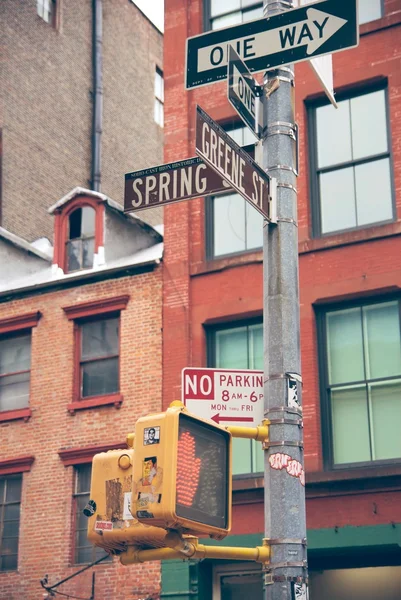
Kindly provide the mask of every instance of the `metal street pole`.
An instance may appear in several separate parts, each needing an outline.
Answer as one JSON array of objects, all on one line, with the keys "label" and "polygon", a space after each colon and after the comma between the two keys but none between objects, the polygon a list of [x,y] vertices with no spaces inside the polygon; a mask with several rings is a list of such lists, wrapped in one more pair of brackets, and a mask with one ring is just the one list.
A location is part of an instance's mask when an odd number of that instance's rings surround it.
[{"label": "metal street pole", "polygon": [[[263,168],[278,181],[277,196],[277,226],[265,223],[263,243],[264,277],[264,379],[265,417],[271,421],[268,447],[265,453],[265,537],[269,539],[272,550],[271,564],[265,575],[265,600],[307,600],[307,575],[305,489],[301,389],[300,338],[296,170],[297,166],[294,88],[294,66],[277,68],[265,74],[264,89],[264,109],[267,120],[267,136],[263,142]],[[264,0],[264,15],[268,17],[292,8],[291,2],[286,1]]]}]

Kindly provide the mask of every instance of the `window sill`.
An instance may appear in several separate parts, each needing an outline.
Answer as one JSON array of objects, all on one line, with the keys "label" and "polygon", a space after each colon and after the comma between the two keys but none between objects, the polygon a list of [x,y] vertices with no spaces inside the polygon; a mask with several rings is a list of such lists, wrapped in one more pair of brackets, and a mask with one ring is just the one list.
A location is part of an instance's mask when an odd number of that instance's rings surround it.
[{"label": "window sill", "polygon": [[120,408],[123,401],[123,395],[119,394],[113,394],[102,396],[98,396],[88,399],[81,400],[72,402],[73,403],[68,404],[67,408],[70,414],[75,414],[76,411],[81,410],[95,408],[109,405],[113,405],[117,408]]},{"label": "window sill", "polygon": [[233,254],[232,256],[227,256],[223,258],[217,258],[202,262],[191,266],[191,271],[190,275],[193,276],[201,275],[206,273],[220,271],[239,266],[253,264],[262,264],[263,260],[263,255],[262,248],[256,251]]},{"label": "window sill", "polygon": [[357,243],[368,242],[373,240],[387,237],[396,236],[401,234],[401,221],[397,221],[382,225],[372,226],[361,229],[350,231],[345,231],[340,233],[312,239],[306,239],[299,242],[298,250],[300,255],[318,251]]},{"label": "window sill", "polygon": [[0,412],[0,422],[4,422],[14,420],[24,419],[25,423],[29,420],[32,415],[32,412],[30,408],[21,408],[23,409],[18,409]]},{"label": "window sill", "polygon": [[386,15],[379,19],[365,23],[360,26],[360,36],[361,36],[394,26],[401,22],[401,11],[399,10],[387,15]]},{"label": "window sill", "polygon": [[[401,464],[388,464],[380,466],[371,466],[332,471],[316,472],[306,472],[306,498],[328,497],[341,496],[353,494],[364,494],[372,492],[401,490]],[[232,485],[234,505],[263,502],[264,498],[264,480],[262,476],[250,474],[239,479],[234,479]]]}]

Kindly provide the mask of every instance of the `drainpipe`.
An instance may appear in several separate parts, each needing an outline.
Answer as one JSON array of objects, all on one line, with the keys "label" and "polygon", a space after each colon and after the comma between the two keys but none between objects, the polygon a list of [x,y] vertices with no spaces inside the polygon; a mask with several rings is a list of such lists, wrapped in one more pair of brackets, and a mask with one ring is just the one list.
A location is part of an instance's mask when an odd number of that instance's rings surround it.
[{"label": "drainpipe", "polygon": [[101,147],[103,94],[102,73],[102,0],[93,0],[93,101],[92,147],[91,186],[94,191],[101,192]]}]

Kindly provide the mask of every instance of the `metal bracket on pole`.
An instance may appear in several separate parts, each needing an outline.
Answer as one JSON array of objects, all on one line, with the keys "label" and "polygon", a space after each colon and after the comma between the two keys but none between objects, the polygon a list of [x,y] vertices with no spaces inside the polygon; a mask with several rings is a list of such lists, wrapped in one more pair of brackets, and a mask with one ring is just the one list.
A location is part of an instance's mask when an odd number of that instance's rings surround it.
[{"label": "metal bracket on pole", "polygon": [[263,449],[267,449],[271,447],[286,447],[284,446],[298,447],[303,450],[304,446],[303,442],[295,441],[291,441],[281,440],[279,441],[267,441],[263,442]]}]

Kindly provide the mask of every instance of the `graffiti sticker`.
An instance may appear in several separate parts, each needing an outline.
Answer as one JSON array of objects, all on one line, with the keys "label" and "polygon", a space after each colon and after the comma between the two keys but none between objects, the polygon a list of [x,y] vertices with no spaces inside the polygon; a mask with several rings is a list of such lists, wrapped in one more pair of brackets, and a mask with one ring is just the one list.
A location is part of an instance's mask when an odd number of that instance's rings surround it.
[{"label": "graffiti sticker", "polygon": [[144,445],[148,445],[159,444],[160,442],[160,426],[146,428],[144,428],[144,439],[143,441]]},{"label": "graffiti sticker", "polygon": [[285,469],[290,476],[299,478],[302,485],[305,486],[305,475],[304,470],[300,462],[294,459],[290,456],[286,454],[282,453],[275,453],[269,457],[269,463],[272,469],[279,470]]},{"label": "graffiti sticker", "polygon": [[293,600],[309,600],[309,598],[308,587],[306,583],[293,583],[292,590],[292,596]]}]

